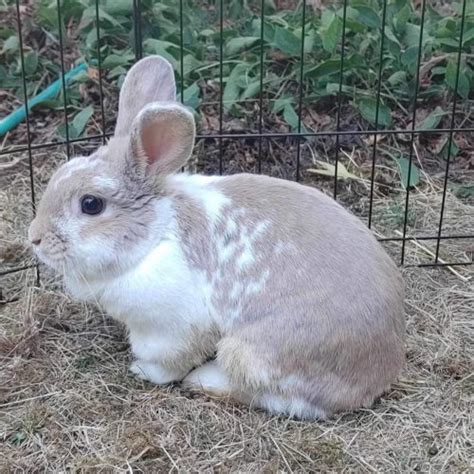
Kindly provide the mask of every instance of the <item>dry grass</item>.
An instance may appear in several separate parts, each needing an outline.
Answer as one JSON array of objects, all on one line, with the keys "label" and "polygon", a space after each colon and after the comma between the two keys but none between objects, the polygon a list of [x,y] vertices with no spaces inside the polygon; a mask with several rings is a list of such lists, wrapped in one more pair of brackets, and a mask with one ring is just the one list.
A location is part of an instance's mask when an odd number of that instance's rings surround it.
[{"label": "dry grass", "polygon": [[[290,472],[315,471],[467,472],[474,469],[473,408],[474,377],[473,372],[474,348],[472,267],[456,267],[459,276],[445,269],[404,269],[407,285],[407,366],[399,382],[372,409],[341,415],[327,422],[302,422],[271,417],[265,413],[200,396],[190,396],[178,387],[160,388],[133,378],[126,370],[130,357],[123,328],[93,307],[75,302],[62,292],[57,281],[45,270],[40,288],[34,288],[34,269],[9,275],[1,282],[6,298],[16,300],[0,307],[0,471],[126,471],[133,472],[198,471]],[[0,173],[1,257],[6,266],[24,262],[27,256],[23,237],[30,217],[26,161],[23,157],[19,163]],[[410,226],[422,233],[435,231],[440,201],[439,182],[430,182],[411,196]],[[380,234],[391,235],[399,229],[404,193],[377,200],[375,227]],[[445,225],[451,233],[474,233],[473,208],[449,194]],[[62,155],[48,152],[35,154],[37,177],[40,189]],[[465,241],[446,241],[441,248],[442,258],[469,259],[469,249]],[[425,248],[433,250],[432,243],[423,241],[421,245],[407,244],[408,262],[415,263],[428,260]],[[393,244],[388,249],[397,255],[400,246]]]}]

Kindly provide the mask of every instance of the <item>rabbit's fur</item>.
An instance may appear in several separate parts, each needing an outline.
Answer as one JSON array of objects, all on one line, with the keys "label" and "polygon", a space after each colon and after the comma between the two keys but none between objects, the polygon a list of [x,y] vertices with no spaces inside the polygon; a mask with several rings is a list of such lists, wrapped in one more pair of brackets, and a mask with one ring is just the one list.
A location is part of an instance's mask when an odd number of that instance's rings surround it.
[{"label": "rabbit's fur", "polygon": [[[130,368],[135,374],[160,385],[182,380],[187,386],[230,397],[270,411],[303,418],[324,418],[335,412],[368,406],[394,382],[404,363],[404,336],[403,283],[398,270],[368,229],[360,221],[334,201],[313,188],[273,178],[244,174],[225,177],[209,177],[176,173],[191,155],[195,132],[193,115],[175,101],[175,87],[172,68],[165,60],[154,55],[137,63],[128,73],[121,92],[116,135],[92,156],[76,158],[60,167],[48,185],[29,233],[40,259],[62,273],[67,287],[78,298],[94,301],[127,326],[135,361]],[[81,213],[81,195],[100,196],[106,204],[104,212],[92,216]]]}]

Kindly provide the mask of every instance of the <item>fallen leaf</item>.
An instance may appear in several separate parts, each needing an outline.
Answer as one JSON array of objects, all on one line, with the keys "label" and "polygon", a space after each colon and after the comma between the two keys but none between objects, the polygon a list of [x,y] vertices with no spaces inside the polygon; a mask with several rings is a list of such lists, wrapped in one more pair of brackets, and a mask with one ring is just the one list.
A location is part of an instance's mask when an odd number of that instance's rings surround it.
[{"label": "fallen leaf", "polygon": [[[335,165],[322,161],[316,159],[316,164],[320,167],[316,168],[309,168],[307,171],[309,172],[326,176],[334,177],[336,173],[336,169]],[[349,179],[361,181],[364,179],[348,171],[346,167],[340,161],[338,164],[337,175],[338,179],[349,180]]]},{"label": "fallen leaf", "polygon": [[99,79],[99,70],[95,68],[89,67],[87,71],[88,76],[90,79],[97,80]]}]

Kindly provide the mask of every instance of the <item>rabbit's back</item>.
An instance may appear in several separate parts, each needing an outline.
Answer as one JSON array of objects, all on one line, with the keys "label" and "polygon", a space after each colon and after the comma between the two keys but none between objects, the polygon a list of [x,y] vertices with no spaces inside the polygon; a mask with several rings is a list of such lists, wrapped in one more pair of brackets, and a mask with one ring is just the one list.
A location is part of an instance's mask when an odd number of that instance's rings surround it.
[{"label": "rabbit's back", "polygon": [[[275,389],[305,394],[304,399],[330,412],[371,403],[396,377],[403,363],[404,318],[403,313],[403,283],[395,265],[364,224],[330,198],[315,189],[273,178],[249,175],[236,175],[231,177],[215,178],[208,183],[221,197],[220,211],[207,236],[203,239],[204,226],[200,226],[199,236],[188,235],[188,246],[199,240],[199,252],[194,251],[195,262],[205,268],[212,287],[212,308],[224,322],[224,336],[218,347],[218,359],[237,386],[247,385],[256,388],[273,385]],[[187,219],[200,213],[197,209],[186,212]]]}]

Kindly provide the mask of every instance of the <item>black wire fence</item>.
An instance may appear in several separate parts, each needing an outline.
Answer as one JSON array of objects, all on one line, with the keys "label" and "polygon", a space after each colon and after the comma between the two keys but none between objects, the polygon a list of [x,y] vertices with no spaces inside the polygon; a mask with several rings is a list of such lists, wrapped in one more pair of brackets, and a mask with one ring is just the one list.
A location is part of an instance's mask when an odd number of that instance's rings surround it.
[{"label": "black wire fence", "polygon": [[[254,143],[257,157],[256,172],[262,172],[262,158],[265,152],[264,141],[273,139],[290,140],[295,144],[295,180],[300,181],[302,146],[307,140],[331,137],[335,140],[334,157],[333,196],[337,199],[340,186],[341,143],[345,137],[371,137],[369,203],[367,217],[368,227],[373,226],[375,177],[380,140],[385,136],[394,136],[402,134],[409,137],[407,174],[406,183],[410,183],[413,163],[415,159],[415,139],[434,133],[432,128],[421,129],[417,127],[417,116],[423,55],[425,15],[431,6],[429,1],[421,0],[417,8],[420,16],[418,45],[416,55],[410,125],[408,129],[390,128],[381,124],[381,100],[384,83],[383,75],[384,59],[387,48],[387,10],[394,1],[382,0],[378,2],[381,8],[380,36],[375,86],[375,115],[372,126],[364,130],[344,129],[342,125],[344,110],[344,73],[347,60],[347,27],[353,3],[348,0],[340,1],[342,27],[339,38],[340,54],[337,60],[336,72],[339,81],[333,97],[336,113],[334,130],[313,131],[304,126],[303,113],[305,96],[304,77],[308,59],[305,53],[306,25],[309,14],[313,14],[313,2],[303,0],[298,3],[298,11],[301,16],[299,63],[295,80],[299,87],[294,92],[297,116],[296,126],[290,131],[270,130],[264,124],[264,114],[265,72],[269,58],[265,53],[266,24],[265,19],[267,4],[265,0],[255,1],[254,7],[260,11],[258,66],[259,88],[254,118],[256,124],[255,131],[229,130],[224,127],[225,117],[223,92],[224,86],[225,42],[229,39],[225,29],[225,0],[217,0],[211,4],[215,9],[218,27],[218,49],[216,53],[219,62],[217,82],[219,104],[217,110],[217,131],[198,133],[197,141],[216,143],[218,152],[216,170],[223,174],[225,158],[224,141],[243,139]],[[36,199],[35,192],[35,152],[63,145],[69,160],[73,144],[89,142],[105,142],[110,133],[107,129],[106,111],[104,107],[104,73],[102,65],[102,31],[100,27],[101,1],[95,0],[96,50],[96,59],[102,133],[81,137],[71,137],[67,86],[65,74],[68,70],[64,56],[65,40],[63,26],[58,28],[58,42],[65,132],[64,140],[33,143],[31,114],[29,105],[28,80],[25,69],[23,9],[20,1],[16,0],[16,26],[19,43],[19,61],[21,72],[26,120],[25,141],[0,150],[0,156],[21,153],[28,153],[29,180],[31,203],[34,211]],[[459,14],[460,22],[455,53],[455,81],[449,115],[449,126],[435,129],[437,134],[447,134],[448,139],[442,183],[442,196],[436,231],[431,234],[411,235],[408,226],[411,198],[413,190],[409,185],[405,186],[403,217],[400,234],[381,238],[399,244],[400,252],[400,264],[406,264],[406,243],[414,241],[435,243],[432,259],[415,265],[422,266],[472,265],[472,258],[449,261],[439,259],[441,242],[449,240],[472,242],[474,234],[449,234],[444,231],[445,210],[455,134],[459,133],[468,134],[474,132],[474,127],[457,126],[456,116],[459,106],[458,90],[463,62],[467,17],[472,6],[470,0],[462,0]],[[142,0],[131,0],[133,16],[133,46],[136,61],[144,55],[143,40],[144,9]],[[183,0],[178,0],[177,4],[179,23],[179,49],[178,73],[180,80],[180,99],[184,102],[185,17],[184,13],[189,4]],[[62,24],[64,1],[57,0],[56,5],[58,26]],[[24,265],[13,268],[0,269],[0,275],[23,271],[32,265]]]}]

